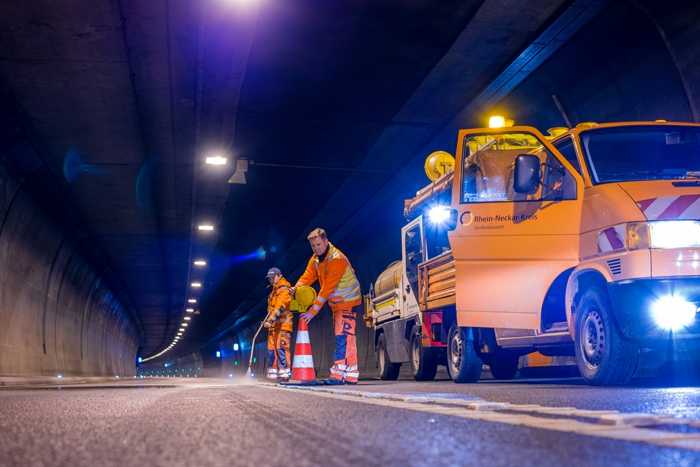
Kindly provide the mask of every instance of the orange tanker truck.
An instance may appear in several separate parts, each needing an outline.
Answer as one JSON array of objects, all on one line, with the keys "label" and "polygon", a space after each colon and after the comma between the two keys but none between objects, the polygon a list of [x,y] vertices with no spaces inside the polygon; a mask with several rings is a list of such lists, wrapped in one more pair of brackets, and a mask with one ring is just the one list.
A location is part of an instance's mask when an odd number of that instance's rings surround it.
[{"label": "orange tanker truck", "polygon": [[638,372],[647,372],[672,359],[700,360],[700,321],[697,317],[700,298],[700,125],[665,121],[579,124],[576,128],[553,128],[548,136],[529,126],[511,126],[502,118],[495,118],[492,127],[459,131],[455,158],[445,152],[434,153],[425,164],[432,182],[404,204],[408,223],[401,229],[402,257],[379,276],[366,297],[366,321],[374,330],[379,369],[382,379],[396,379],[401,364],[409,362],[416,380],[433,379],[438,365],[445,365],[454,382],[476,382],[485,363],[497,379],[514,377],[520,357],[535,351],[550,357],[573,356],[582,376],[591,384],[625,384]]}]

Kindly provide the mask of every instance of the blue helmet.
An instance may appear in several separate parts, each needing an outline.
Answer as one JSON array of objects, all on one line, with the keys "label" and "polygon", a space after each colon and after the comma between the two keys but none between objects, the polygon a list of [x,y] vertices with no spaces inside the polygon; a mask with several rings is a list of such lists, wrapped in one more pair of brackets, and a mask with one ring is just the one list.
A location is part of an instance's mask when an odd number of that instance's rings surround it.
[{"label": "blue helmet", "polygon": [[272,267],[267,271],[266,278],[269,279],[277,275],[282,275],[282,273],[280,269],[276,267]]}]

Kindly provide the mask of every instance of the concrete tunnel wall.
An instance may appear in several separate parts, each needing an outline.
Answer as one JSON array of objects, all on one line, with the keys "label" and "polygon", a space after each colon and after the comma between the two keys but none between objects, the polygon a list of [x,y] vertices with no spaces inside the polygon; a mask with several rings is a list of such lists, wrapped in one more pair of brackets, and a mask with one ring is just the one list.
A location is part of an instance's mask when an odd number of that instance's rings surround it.
[{"label": "concrete tunnel wall", "polygon": [[0,306],[0,377],[49,376],[132,376],[135,372],[135,360],[138,347],[138,334],[131,317],[97,274],[77,251],[74,241],[39,209],[24,186],[11,178],[5,170],[0,167]]}]

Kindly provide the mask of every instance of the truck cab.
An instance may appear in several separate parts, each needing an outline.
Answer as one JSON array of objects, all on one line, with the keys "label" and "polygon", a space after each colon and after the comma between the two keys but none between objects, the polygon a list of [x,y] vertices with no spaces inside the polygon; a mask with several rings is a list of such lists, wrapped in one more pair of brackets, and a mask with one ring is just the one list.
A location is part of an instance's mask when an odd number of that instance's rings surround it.
[{"label": "truck cab", "polygon": [[[639,368],[681,356],[668,350],[686,350],[685,357],[696,359],[695,349],[700,337],[697,315],[700,293],[700,125],[659,121],[583,124],[551,140],[532,127],[466,130],[460,131],[457,152],[459,158],[453,183],[451,206],[459,220],[449,235],[457,274],[455,340],[470,344],[447,356],[457,374],[489,356],[482,336],[494,333],[496,348],[521,353],[535,350],[552,355],[574,354],[582,376],[592,384],[625,384]],[[520,143],[522,150],[511,149]]]}]

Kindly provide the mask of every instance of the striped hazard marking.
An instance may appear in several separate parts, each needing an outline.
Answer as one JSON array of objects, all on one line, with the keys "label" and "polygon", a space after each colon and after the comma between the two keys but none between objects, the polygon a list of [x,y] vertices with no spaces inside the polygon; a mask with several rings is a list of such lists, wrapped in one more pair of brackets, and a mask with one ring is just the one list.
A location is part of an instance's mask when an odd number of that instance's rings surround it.
[{"label": "striped hazard marking", "polygon": [[686,195],[658,197],[639,201],[638,205],[648,220],[665,220],[688,219],[700,219],[700,195],[696,194],[690,194]]},{"label": "striped hazard marking", "polygon": [[506,424],[611,439],[645,443],[660,446],[700,451],[700,420],[696,420],[640,413],[625,413],[614,410],[588,410],[571,407],[552,407],[537,405],[494,402],[476,398],[460,398],[448,397],[444,394],[395,394],[322,387],[286,386],[279,386],[271,384],[262,384],[258,386],[287,391],[303,391],[312,393],[316,396],[380,406],[462,418],[467,419]]}]

